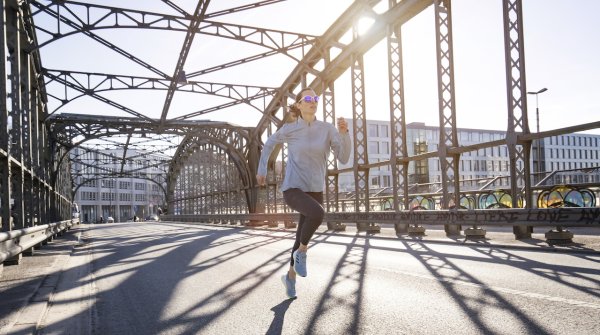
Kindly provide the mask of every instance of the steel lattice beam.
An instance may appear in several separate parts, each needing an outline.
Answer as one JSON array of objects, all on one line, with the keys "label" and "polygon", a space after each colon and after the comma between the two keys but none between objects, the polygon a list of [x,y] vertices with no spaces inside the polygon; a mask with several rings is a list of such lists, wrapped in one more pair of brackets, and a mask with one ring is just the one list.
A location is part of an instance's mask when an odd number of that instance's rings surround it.
[{"label": "steel lattice beam", "polygon": [[[46,85],[56,82],[81,94],[70,97],[68,90],[63,90],[64,96],[48,95],[61,102],[60,106],[53,110],[51,114],[56,112],[65,105],[83,96],[91,96],[136,116],[141,114],[124,106],[120,107],[108,99],[97,95],[101,92],[119,90],[169,90],[170,80],[158,78],[112,74],[94,73],[75,71],[44,69],[43,73],[48,79]],[[233,99],[235,103],[245,103],[262,112],[261,109],[251,104],[252,101],[274,95],[277,89],[272,87],[268,87],[197,81],[189,81],[178,85],[176,89],[181,92],[204,94]],[[179,119],[186,119],[200,114],[194,113],[179,117]]]}]

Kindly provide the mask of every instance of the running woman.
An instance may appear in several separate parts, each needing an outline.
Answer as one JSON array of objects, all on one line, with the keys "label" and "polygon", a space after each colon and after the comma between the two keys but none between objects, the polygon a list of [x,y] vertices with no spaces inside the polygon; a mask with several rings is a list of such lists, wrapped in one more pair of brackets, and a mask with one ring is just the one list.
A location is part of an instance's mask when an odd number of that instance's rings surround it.
[{"label": "running woman", "polygon": [[277,144],[288,143],[288,157],[285,177],[281,187],[285,201],[289,207],[300,213],[295,242],[293,246],[289,270],[282,278],[286,291],[287,296],[292,299],[296,297],[295,285],[296,281],[296,275],[307,277],[307,268],[306,264],[308,243],[323,220],[324,215],[323,200],[323,194],[327,169],[327,159],[330,152],[342,163],[346,163],[349,159],[351,144],[347,122],[342,118],[337,119],[337,130],[333,125],[316,119],[316,114],[319,97],[312,88],[305,88],[297,94],[294,104],[290,106],[290,112],[296,116],[296,120],[284,125],[266,141],[260,159],[256,178],[259,185],[264,185],[266,180],[268,159]]}]

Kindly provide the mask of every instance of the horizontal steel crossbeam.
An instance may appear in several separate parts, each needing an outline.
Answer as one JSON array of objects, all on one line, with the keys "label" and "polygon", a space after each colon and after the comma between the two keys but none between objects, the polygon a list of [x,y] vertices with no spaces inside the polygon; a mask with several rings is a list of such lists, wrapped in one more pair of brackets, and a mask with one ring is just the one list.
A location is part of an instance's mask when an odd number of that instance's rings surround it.
[{"label": "horizontal steel crossbeam", "polygon": [[[424,225],[440,225],[451,224],[489,226],[513,226],[517,225],[534,226],[592,227],[600,227],[600,208],[555,208],[551,209],[500,209],[478,210],[431,210],[388,212],[363,212],[325,213],[325,222],[381,223]],[[218,215],[165,215],[160,218],[165,221],[204,222],[223,221],[295,221],[299,218],[297,213],[282,213],[280,214],[240,214]]]}]

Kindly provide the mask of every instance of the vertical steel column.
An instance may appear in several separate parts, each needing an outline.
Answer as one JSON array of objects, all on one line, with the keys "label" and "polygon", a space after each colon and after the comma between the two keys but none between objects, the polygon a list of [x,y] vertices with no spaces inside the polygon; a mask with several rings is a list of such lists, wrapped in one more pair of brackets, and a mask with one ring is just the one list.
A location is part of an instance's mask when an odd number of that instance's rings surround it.
[{"label": "vertical steel column", "polygon": [[217,171],[217,166],[218,162],[216,158],[217,152],[213,146],[207,146],[207,149],[209,149],[209,158],[210,162],[209,169],[209,182],[210,188],[208,192],[210,199],[210,214],[217,214],[216,211],[217,201],[216,197],[217,187],[217,179],[216,175]]},{"label": "vertical steel column", "polygon": [[[406,138],[406,128],[404,98],[402,42],[401,25],[393,26],[389,25],[387,33],[388,71],[390,106],[390,123],[391,149],[391,166],[393,189],[393,201],[394,211],[398,212],[402,209],[408,209],[409,204],[408,177],[408,162],[398,162],[399,159],[408,157]],[[408,224],[397,223],[395,225],[396,232],[408,232]],[[389,0],[389,7],[391,8],[396,4],[396,0]]]},{"label": "vertical steel column", "polygon": [[204,151],[201,145],[195,152],[193,157],[194,157],[191,161],[195,168],[194,186],[191,190],[191,194],[193,195],[196,206],[196,212],[202,214],[209,213],[206,207],[205,198],[205,194],[208,187],[207,176],[207,166],[208,162],[206,158],[208,153]]},{"label": "vertical steel column", "polygon": [[[327,162],[328,170],[326,177],[325,202],[326,204],[325,210],[329,212],[339,212],[339,178],[337,159],[332,155],[330,155]],[[335,102],[335,96],[334,83],[323,83],[322,95],[323,97],[322,101],[323,121],[336,125]],[[327,222],[328,229],[337,230],[345,230],[345,225],[339,222]],[[330,61],[328,52],[325,61],[327,65]]]},{"label": "vertical steel column", "polygon": [[[24,227],[30,227],[34,225],[33,218],[34,207],[33,171],[32,167],[31,134],[32,129],[31,124],[31,118],[34,108],[32,105],[31,90],[32,89],[31,82],[33,69],[33,65],[31,61],[32,57],[27,53],[22,53],[21,58],[21,70],[20,79],[22,92],[21,96],[22,116],[22,164],[24,188]],[[22,38],[26,38],[26,34],[22,34]]]},{"label": "vertical steel column", "polygon": [[225,206],[225,188],[224,186],[226,177],[224,171],[225,171],[226,157],[225,153],[222,148],[218,148],[218,179],[218,205],[219,203],[218,214],[220,215],[224,214]]},{"label": "vertical steel column", "polygon": [[188,214],[187,203],[185,197],[189,191],[188,182],[187,184],[188,172],[188,167],[186,162],[182,161],[181,164],[181,169],[179,177],[180,182],[180,186],[181,192],[178,197],[179,198],[180,210],[181,214]]},{"label": "vertical steel column", "polygon": [[244,193],[247,200],[249,214],[256,212],[256,205],[257,201],[258,189],[256,182],[256,177],[258,165],[260,157],[260,134],[256,134],[256,138],[250,138],[249,148],[247,156],[247,160],[250,171],[250,184],[245,187]]},{"label": "vertical steel column", "polygon": [[0,215],[1,231],[7,231],[11,230],[10,223],[10,202],[11,196],[10,177],[11,173],[10,166],[10,157],[8,127],[8,111],[7,100],[8,96],[7,87],[7,75],[6,71],[7,65],[7,19],[6,21],[7,11],[6,0],[0,0]]},{"label": "vertical steel column", "polygon": [[[440,206],[444,209],[449,208],[452,200],[456,209],[460,208],[459,167],[460,154],[448,154],[448,149],[458,146],[456,123],[454,79],[452,40],[451,0],[434,0],[436,24],[436,50],[438,74],[438,89],[440,134],[438,150],[441,170],[443,196]],[[460,234],[460,225],[449,225],[444,225],[446,233],[450,235]]]},{"label": "vertical steel column", "polygon": [[[354,164],[355,190],[355,212],[370,212],[369,199],[369,169],[363,166],[368,163],[367,140],[367,124],[364,79],[364,69],[363,54],[351,54],[351,72],[353,120]],[[366,223],[357,223],[357,230],[367,230],[370,224]],[[358,30],[355,23],[353,27],[354,40],[358,37]]]},{"label": "vertical steel column", "polygon": [[10,172],[11,188],[13,204],[11,212],[15,229],[21,229],[25,227],[24,222],[25,214],[24,201],[24,189],[23,185],[24,177],[24,173],[22,145],[22,120],[23,112],[21,102],[22,98],[21,81],[21,33],[22,29],[21,24],[21,16],[17,7],[9,8],[6,19],[7,44],[9,53],[8,58],[9,59],[10,75],[8,78],[10,82],[10,91],[8,96],[11,102],[11,107],[9,110],[9,116],[12,121],[12,127],[9,133],[9,147],[10,154],[14,159],[11,163]]},{"label": "vertical steel column", "polygon": [[40,183],[41,185],[39,178],[34,178],[33,181],[33,187],[32,192],[33,196],[32,201],[33,199],[33,210],[32,208],[33,214],[32,212],[33,218],[33,225],[39,225],[41,222],[40,223],[42,205],[41,188]]},{"label": "vertical steel column", "polygon": [[41,92],[37,89],[37,82],[33,81],[36,85],[32,85],[31,100],[31,109],[32,113],[31,128],[31,146],[32,160],[31,164],[34,177],[33,184],[34,184],[33,197],[33,219],[34,225],[40,224],[43,204],[42,199],[42,184],[41,179],[43,178],[41,166],[42,162],[40,158],[42,149],[39,143],[41,139],[40,132],[46,128],[40,125],[44,110],[42,104],[40,96]]},{"label": "vertical steel column", "polygon": [[32,170],[38,178],[42,177],[39,172],[40,172],[39,167],[41,163],[40,158],[40,151],[41,149],[39,145],[40,137],[40,130],[45,129],[40,123],[43,118],[43,113],[44,111],[40,95],[41,94],[37,87],[37,83],[34,74],[32,80],[34,84],[31,87],[31,91],[30,96],[31,102],[30,106],[31,114],[31,162]]},{"label": "vertical steel column", "polygon": [[[337,170],[337,159],[332,155],[330,155],[327,162],[328,170],[326,178],[326,188],[325,192],[326,206],[326,211],[338,211],[338,201],[339,197],[338,190],[338,176],[337,172],[332,172]],[[322,98],[323,121],[326,122],[331,123],[335,126],[336,121],[335,112],[335,106],[334,89],[333,84],[325,85],[322,93],[323,99]]]},{"label": "vertical steel column", "polygon": [[[257,205],[257,212],[272,213],[277,212],[276,207],[277,199],[277,163],[276,159],[271,169],[268,165],[266,180],[266,188],[262,187],[257,191],[258,202]],[[282,165],[283,169],[283,163],[286,159],[285,155],[287,154],[286,145],[281,145]],[[267,136],[270,137],[273,133],[273,124],[269,123],[267,130]],[[269,226],[276,226],[278,222],[269,222]],[[285,100],[282,101],[285,105]],[[270,158],[268,163],[270,165]]]},{"label": "vertical steel column", "polygon": [[229,156],[227,154],[226,158],[226,162],[227,162],[225,173],[226,192],[226,204],[225,204],[227,209],[225,213],[228,214],[232,214],[232,180],[234,177],[232,167],[232,162]]},{"label": "vertical steel column", "polygon": [[173,176],[173,171],[169,171],[172,172],[168,174],[167,179],[167,186],[166,184],[167,192],[166,196],[167,208],[167,214],[172,215],[176,214],[175,213],[174,211],[176,206],[175,207],[174,199],[176,188],[176,181]]},{"label": "vertical steel column", "polygon": [[[518,208],[520,197],[524,200],[526,208],[531,208],[533,203],[533,196],[531,186],[530,156],[531,140],[523,145],[517,143],[517,133],[529,134],[527,111],[527,97],[523,29],[522,6],[521,0],[503,0],[503,10],[506,76],[507,76],[508,124],[506,139],[509,153],[512,203],[513,208]],[[532,226],[513,226],[513,231],[517,239],[531,238]],[[520,187],[524,187],[524,195],[522,189]]]},{"label": "vertical steel column", "polygon": [[41,225],[46,224],[51,222],[49,219],[49,200],[50,202],[48,191],[48,185],[45,183],[41,185],[41,196],[42,198],[40,202],[41,204],[40,222],[38,223]]},{"label": "vertical steel column", "polygon": [[[285,176],[287,160],[288,156],[287,143],[284,143],[281,148],[281,182]],[[284,115],[283,119],[285,120],[288,113],[287,96],[282,96],[281,106],[283,106],[283,115]],[[284,221],[284,228],[295,228],[297,224],[293,221]],[[286,213],[292,211],[282,198],[283,212]]]}]

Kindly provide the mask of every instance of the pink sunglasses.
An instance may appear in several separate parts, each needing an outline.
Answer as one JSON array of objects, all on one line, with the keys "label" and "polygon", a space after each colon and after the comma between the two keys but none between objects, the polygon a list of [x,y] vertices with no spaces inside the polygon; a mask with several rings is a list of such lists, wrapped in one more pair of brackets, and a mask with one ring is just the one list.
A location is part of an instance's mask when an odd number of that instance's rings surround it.
[{"label": "pink sunglasses", "polygon": [[313,102],[318,103],[319,99],[319,96],[313,96],[307,95],[302,98],[303,101],[309,103]]}]

